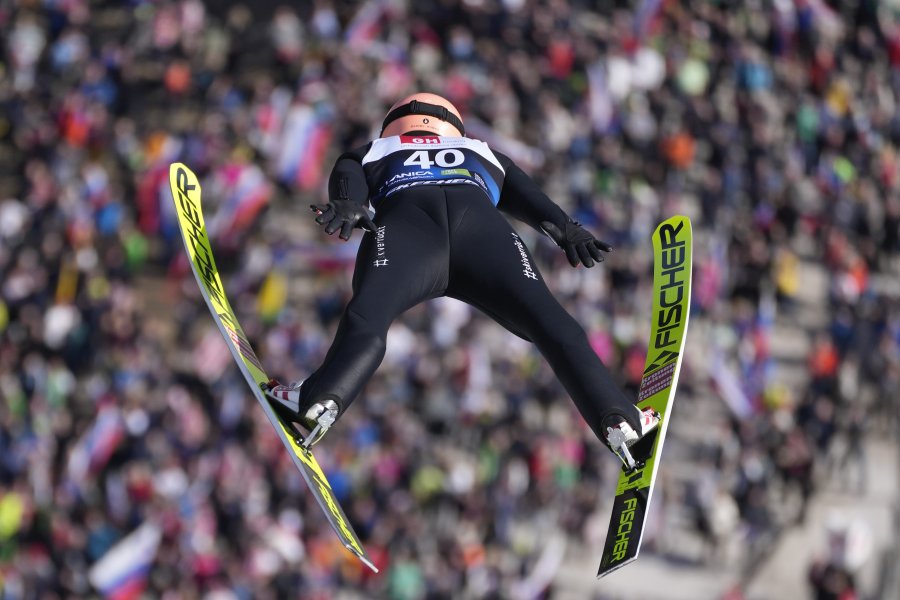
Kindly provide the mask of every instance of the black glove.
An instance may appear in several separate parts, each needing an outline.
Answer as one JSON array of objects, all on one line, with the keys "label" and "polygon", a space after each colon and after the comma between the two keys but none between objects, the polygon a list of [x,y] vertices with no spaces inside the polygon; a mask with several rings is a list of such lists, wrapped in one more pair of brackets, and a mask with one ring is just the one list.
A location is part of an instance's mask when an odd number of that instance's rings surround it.
[{"label": "black glove", "polygon": [[326,205],[310,205],[310,209],[318,215],[315,220],[319,225],[324,225],[326,234],[331,235],[340,229],[339,237],[345,241],[350,239],[354,226],[375,233],[376,227],[365,208],[358,203],[348,199],[331,199]]},{"label": "black glove", "polygon": [[566,219],[563,232],[557,225],[549,221],[541,221],[541,227],[554,242],[565,251],[568,261],[573,267],[577,267],[580,261],[586,267],[590,268],[597,262],[601,262],[605,259],[601,252],[611,252],[612,248],[609,244],[596,239],[592,234],[570,218]]}]

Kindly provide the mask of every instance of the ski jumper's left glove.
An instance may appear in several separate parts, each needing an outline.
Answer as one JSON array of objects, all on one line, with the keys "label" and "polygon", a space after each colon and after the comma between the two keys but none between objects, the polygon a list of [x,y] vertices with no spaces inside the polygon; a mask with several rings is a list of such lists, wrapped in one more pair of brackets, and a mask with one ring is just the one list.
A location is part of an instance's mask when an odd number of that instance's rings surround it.
[{"label": "ski jumper's left glove", "polygon": [[612,246],[597,239],[587,230],[568,216],[563,209],[553,202],[524,171],[503,154],[491,149],[506,172],[497,208],[547,235],[561,248],[565,251],[569,263],[574,267],[582,264],[586,267],[592,267],[597,262],[602,262],[604,258],[603,253],[612,251]]},{"label": "ski jumper's left glove", "polygon": [[542,222],[541,227],[554,242],[565,251],[568,261],[574,268],[580,263],[589,268],[604,260],[603,252],[611,252],[612,248],[609,244],[597,239],[577,222],[568,217],[562,230],[555,224],[549,221]]},{"label": "ski jumper's left glove", "polygon": [[351,237],[353,229],[357,227],[374,233],[377,229],[365,206],[368,201],[368,188],[361,164],[352,158],[342,156],[336,163],[329,179],[329,200],[327,204],[311,204],[310,209],[317,214],[316,222],[324,227],[326,233],[331,235],[340,230],[339,237],[346,241]]}]

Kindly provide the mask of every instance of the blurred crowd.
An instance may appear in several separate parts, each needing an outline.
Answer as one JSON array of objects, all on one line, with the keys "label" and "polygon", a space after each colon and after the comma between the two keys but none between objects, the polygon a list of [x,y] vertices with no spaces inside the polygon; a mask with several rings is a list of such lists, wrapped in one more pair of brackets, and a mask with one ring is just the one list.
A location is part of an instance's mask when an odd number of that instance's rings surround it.
[{"label": "blurred crowd", "polygon": [[[298,379],[319,365],[348,295],[355,245],[325,237],[308,218],[307,204],[324,198],[323,182],[337,153],[375,137],[384,112],[397,98],[417,89],[442,93],[460,108],[471,136],[486,140],[520,163],[568,212],[617,249],[601,267],[575,270],[547,240],[522,231],[553,290],[587,330],[598,353],[631,392],[639,386],[648,331],[650,234],[658,221],[677,212],[692,216],[695,234],[692,328],[677,413],[699,437],[679,441],[677,421],[669,435],[691,469],[685,479],[667,479],[648,543],[661,552],[674,552],[669,523],[679,519],[711,548],[696,560],[723,560],[716,550],[732,542],[761,549],[784,524],[800,520],[824,472],[867,486],[862,434],[895,431],[900,380],[900,309],[895,281],[900,230],[897,148],[900,144],[900,32],[889,9],[872,0],[636,1],[441,0],[436,2],[316,0],[285,5],[182,1],[1,0],[0,13],[0,598],[88,597],[135,585],[160,598],[333,598],[338,588],[390,599],[548,597],[566,547],[588,547],[599,559],[616,462],[583,424],[552,373],[531,347],[456,301],[435,301],[406,312],[390,331],[385,362],[363,395],[321,445],[318,457],[382,575],[371,576],[337,544],[299,476],[235,369],[190,275],[168,193],[168,163],[182,160],[200,175],[209,228],[232,303],[270,375]],[[810,345],[798,385],[784,386],[772,346],[781,326]],[[829,275],[821,295],[806,290],[808,265]],[[814,587],[821,573],[846,569],[837,555],[810,571]]]}]

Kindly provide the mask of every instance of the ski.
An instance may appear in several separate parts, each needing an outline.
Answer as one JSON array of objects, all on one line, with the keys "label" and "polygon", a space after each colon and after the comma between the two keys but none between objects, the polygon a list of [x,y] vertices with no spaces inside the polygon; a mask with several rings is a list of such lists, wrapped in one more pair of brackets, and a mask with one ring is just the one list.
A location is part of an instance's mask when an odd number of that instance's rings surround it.
[{"label": "ski", "polygon": [[652,407],[661,417],[657,429],[638,441],[630,450],[638,463],[634,470],[623,469],[618,481],[609,528],[597,577],[603,577],[635,560],[639,552],[646,518],[651,500],[663,446],[671,415],[679,372],[682,362],[689,317],[692,255],[692,232],[689,218],[677,215],[661,223],[653,234],[654,261],[652,322],[649,348],[639,392],[638,405],[641,409]]},{"label": "ski", "polygon": [[272,407],[262,391],[262,387],[269,379],[248,340],[225,294],[225,289],[215,263],[203,216],[201,202],[201,188],[195,174],[181,162],[170,165],[170,186],[181,232],[194,274],[206,303],[238,366],[253,393],[323,511],[331,526],[345,547],[374,572],[379,572],[368,556],[333,492],[325,475],[312,452],[303,445],[305,439],[292,423],[282,418]]}]

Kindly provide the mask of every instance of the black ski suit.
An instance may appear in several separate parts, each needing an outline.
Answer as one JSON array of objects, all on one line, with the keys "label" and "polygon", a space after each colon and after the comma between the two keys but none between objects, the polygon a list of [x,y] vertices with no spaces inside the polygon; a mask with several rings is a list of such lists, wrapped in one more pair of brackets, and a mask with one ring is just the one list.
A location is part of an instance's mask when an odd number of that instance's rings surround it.
[{"label": "black ski suit", "polygon": [[605,440],[604,420],[613,415],[624,417],[638,432],[637,411],[616,384],[590,345],[583,329],[551,294],[524,243],[498,209],[540,230],[540,222],[549,221],[561,228],[568,218],[511,159],[470,138],[397,136],[377,140],[338,158],[329,180],[329,197],[373,205],[377,232],[365,232],[359,249],[352,282],[353,296],[345,310],[332,345],[322,365],[304,383],[301,389],[301,415],[311,403],[333,397],[344,412],[383,360],[387,330],[398,314],[427,299],[448,295],[478,308],[510,331],[536,345],[574,401],[582,416],[601,440]]}]

